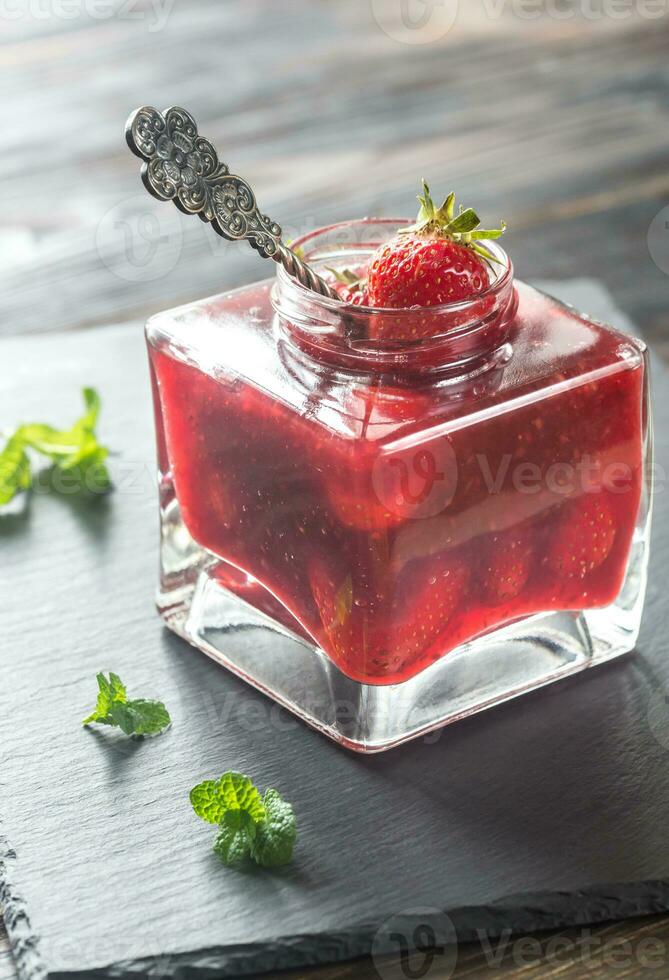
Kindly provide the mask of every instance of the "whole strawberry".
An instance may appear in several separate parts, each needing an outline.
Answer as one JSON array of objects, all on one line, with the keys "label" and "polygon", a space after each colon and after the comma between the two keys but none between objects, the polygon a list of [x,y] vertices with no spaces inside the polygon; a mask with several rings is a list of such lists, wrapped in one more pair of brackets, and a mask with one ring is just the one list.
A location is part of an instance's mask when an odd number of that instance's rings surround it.
[{"label": "whole strawberry", "polygon": [[481,582],[483,595],[486,601],[496,605],[511,601],[521,593],[530,578],[534,555],[530,533],[515,529],[492,535],[489,550],[485,557]]},{"label": "whole strawberry", "polygon": [[575,501],[566,509],[564,521],[556,535],[544,561],[562,581],[574,580],[581,581],[604,564],[612,550],[616,536],[616,524],[614,516],[603,494],[586,495]]},{"label": "whole strawberry", "polygon": [[499,229],[485,230],[479,228],[480,220],[473,209],[462,210],[455,216],[455,196],[452,192],[438,209],[433,202],[427,184],[423,181],[423,195],[419,196],[420,210],[415,224],[398,232],[392,239],[382,245],[372,257],[368,268],[366,288],[366,304],[377,307],[396,308],[429,307],[468,299],[482,292],[490,283],[490,262],[498,261],[493,253],[480,243],[482,239],[497,239],[506,230],[503,221]]}]

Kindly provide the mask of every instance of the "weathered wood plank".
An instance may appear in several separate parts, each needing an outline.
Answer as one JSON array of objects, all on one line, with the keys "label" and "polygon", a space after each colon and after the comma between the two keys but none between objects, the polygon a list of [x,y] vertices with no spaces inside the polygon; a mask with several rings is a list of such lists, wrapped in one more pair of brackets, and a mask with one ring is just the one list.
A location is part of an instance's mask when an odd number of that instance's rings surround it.
[{"label": "weathered wood plank", "polygon": [[454,28],[435,44],[400,44],[378,26],[367,4],[293,2],[289,4],[198,1],[172,6],[164,29],[154,31],[153,7],[143,5],[144,19],[11,21],[0,51],[10,135],[0,165],[6,195],[0,249],[3,266],[0,330],[5,333],[73,328],[138,316],[265,275],[260,259],[249,251],[217,241],[204,226],[145,196],[139,182],[137,163],[124,148],[121,129],[127,112],[140,101],[187,104],[228,158],[258,189],[264,207],[286,226],[288,234],[354,214],[410,212],[418,178],[424,173],[438,186],[454,185],[492,220],[502,213],[512,225],[507,241],[522,277],[573,274],[576,268],[606,280],[622,307],[645,322],[652,337],[667,333],[666,277],[649,258],[644,238],[651,220],[667,199],[666,159],[669,127],[669,79],[665,70],[669,17],[589,20],[521,19],[509,12],[497,21],[464,4]]}]

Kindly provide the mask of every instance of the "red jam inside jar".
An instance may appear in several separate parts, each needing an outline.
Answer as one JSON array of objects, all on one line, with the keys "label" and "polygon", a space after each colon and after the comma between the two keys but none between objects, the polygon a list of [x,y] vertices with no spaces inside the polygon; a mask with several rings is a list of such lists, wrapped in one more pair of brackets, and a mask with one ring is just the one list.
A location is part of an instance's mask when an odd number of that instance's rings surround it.
[{"label": "red jam inside jar", "polygon": [[[294,634],[317,645],[346,677],[365,684],[386,685],[406,681],[458,648],[521,619],[551,612],[604,608],[613,604],[623,589],[642,499],[647,431],[644,345],[513,279],[510,262],[499,248],[500,264],[488,289],[470,301],[429,310],[440,326],[433,339],[411,344],[411,320],[426,310],[374,311],[315,296],[280,271],[275,286],[266,281],[176,312],[169,326],[158,316],[148,327],[162,470],[191,540],[208,555],[216,581]],[[389,236],[399,223],[371,220],[338,226],[306,236],[300,244],[316,267],[364,261],[383,235]],[[370,318],[391,315],[408,327],[393,342],[371,343]]]}]

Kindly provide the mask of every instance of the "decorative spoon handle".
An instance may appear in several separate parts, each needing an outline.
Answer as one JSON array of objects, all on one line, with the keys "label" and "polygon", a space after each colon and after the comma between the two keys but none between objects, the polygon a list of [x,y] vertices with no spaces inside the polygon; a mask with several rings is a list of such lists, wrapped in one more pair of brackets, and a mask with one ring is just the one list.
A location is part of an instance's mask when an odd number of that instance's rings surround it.
[{"label": "decorative spoon handle", "polygon": [[126,124],[126,140],[131,151],[144,161],[141,172],[143,182],[148,192],[160,200],[172,200],[184,214],[197,214],[204,222],[210,222],[217,233],[228,240],[245,240],[264,257],[270,257],[284,266],[287,271],[306,287],[332,299],[340,299],[336,292],[281,240],[281,227],[258,209],[253,191],[245,179],[230,173],[227,165],[219,161],[217,151],[210,141],[198,134],[196,121],[184,108],[171,107],[160,113],[154,107],[142,106],[132,113]]}]

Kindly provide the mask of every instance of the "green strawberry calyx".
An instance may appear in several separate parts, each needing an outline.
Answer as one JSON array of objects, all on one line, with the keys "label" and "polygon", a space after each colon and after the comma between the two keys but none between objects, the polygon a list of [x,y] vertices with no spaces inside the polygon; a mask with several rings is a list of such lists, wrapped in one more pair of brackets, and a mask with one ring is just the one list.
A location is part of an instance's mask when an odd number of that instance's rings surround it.
[{"label": "green strawberry calyx", "polygon": [[331,273],[337,282],[346,286],[350,293],[360,292],[364,286],[365,279],[348,268],[338,270],[332,267],[326,266],[325,268]]},{"label": "green strawberry calyx", "polygon": [[490,240],[500,238],[506,230],[505,221],[500,221],[500,227],[495,229],[483,229],[479,227],[480,220],[476,212],[471,208],[463,209],[461,205],[455,215],[455,195],[452,191],[438,209],[430,194],[428,184],[422,180],[423,194],[418,196],[420,206],[416,221],[413,225],[399,230],[399,234],[434,235],[448,239],[458,244],[468,247],[487,260],[500,263],[500,259],[481,243],[482,238]]}]

